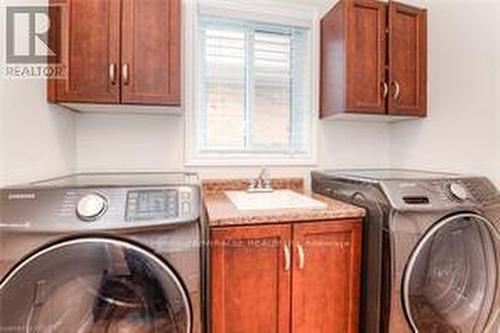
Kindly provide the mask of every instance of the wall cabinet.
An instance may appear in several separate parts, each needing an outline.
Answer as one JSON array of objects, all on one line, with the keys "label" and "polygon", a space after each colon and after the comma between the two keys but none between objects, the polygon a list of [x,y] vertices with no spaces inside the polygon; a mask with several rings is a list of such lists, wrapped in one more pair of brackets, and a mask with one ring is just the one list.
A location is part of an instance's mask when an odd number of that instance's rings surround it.
[{"label": "wall cabinet", "polygon": [[211,271],[210,275],[211,293],[211,324],[212,332],[223,333],[235,332],[244,333],[260,332],[265,333],[322,333],[353,333],[358,331],[358,315],[360,280],[361,221],[355,220],[274,225],[213,228],[211,232]]},{"label": "wall cabinet", "polygon": [[51,32],[51,45],[60,45],[63,63],[66,67],[66,78],[48,81],[48,98],[50,102],[67,103],[140,104],[144,105],[175,106],[180,105],[180,0],[51,0],[55,4],[62,4],[62,19],[55,22]]},{"label": "wall cabinet", "polygon": [[351,115],[370,115],[425,117],[427,96],[427,53],[426,10],[405,5],[390,1],[388,3],[369,0],[340,0],[321,20],[321,107],[320,114],[322,118],[333,116],[347,118]]}]

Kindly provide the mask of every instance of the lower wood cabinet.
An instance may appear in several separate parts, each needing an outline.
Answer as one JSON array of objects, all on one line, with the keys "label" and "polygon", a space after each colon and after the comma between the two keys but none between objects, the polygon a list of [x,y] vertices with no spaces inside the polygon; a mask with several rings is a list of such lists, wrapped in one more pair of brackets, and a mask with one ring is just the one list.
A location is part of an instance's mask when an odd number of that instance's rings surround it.
[{"label": "lower wood cabinet", "polygon": [[358,331],[358,315],[361,266],[361,231],[362,225],[360,220],[340,220],[334,221],[240,227],[225,227],[211,229],[211,271],[210,275],[211,321],[212,333],[282,333],[286,332],[307,333],[353,333]]}]

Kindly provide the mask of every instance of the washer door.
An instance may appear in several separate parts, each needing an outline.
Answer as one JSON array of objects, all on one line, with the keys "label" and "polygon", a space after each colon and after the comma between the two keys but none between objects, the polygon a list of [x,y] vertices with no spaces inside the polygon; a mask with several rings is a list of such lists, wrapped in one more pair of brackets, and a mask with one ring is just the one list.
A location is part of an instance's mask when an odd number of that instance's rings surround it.
[{"label": "washer door", "polygon": [[185,290],[173,270],[151,252],[130,243],[110,238],[81,238],[62,242],[44,249],[29,257],[14,269],[0,284],[0,331],[35,333],[41,332],[64,333],[73,332],[86,333],[123,332],[132,333],[136,332],[189,333],[191,329],[191,311]]},{"label": "washer door", "polygon": [[492,308],[497,286],[498,276],[498,265],[495,248],[496,232],[491,223],[479,215],[471,214],[460,214],[447,219],[435,225],[423,238],[413,253],[408,263],[403,283],[403,299],[406,313],[414,332],[466,333],[482,332],[487,324]]}]

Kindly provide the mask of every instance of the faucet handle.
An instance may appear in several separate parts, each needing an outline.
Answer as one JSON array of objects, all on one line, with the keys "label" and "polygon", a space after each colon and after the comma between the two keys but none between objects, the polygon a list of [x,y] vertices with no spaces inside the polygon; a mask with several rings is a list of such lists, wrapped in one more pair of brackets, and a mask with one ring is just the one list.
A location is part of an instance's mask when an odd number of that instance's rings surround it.
[{"label": "faucet handle", "polygon": [[272,192],[273,190],[271,186],[270,178],[267,168],[262,168],[257,179],[249,179],[249,186],[247,191],[250,192]]},{"label": "faucet handle", "polygon": [[252,178],[248,180],[249,184],[248,189],[256,189],[257,187],[257,180],[253,178]]}]

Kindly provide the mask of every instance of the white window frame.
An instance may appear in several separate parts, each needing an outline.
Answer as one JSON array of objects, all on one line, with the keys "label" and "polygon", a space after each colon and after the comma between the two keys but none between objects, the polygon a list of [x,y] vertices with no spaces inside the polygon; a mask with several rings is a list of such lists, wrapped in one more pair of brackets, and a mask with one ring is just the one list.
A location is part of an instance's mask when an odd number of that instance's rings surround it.
[{"label": "white window frame", "polygon": [[[294,6],[284,3],[275,3],[267,1],[227,0],[187,0],[183,2],[184,22],[184,67],[185,143],[185,163],[187,167],[196,166],[317,166],[317,147],[318,100],[319,56],[319,15],[313,8],[301,6]],[[308,153],[295,154],[266,152],[259,153],[223,152],[203,152],[197,150],[197,108],[198,94],[196,80],[199,65],[198,20],[199,10],[204,14],[239,19],[259,21],[263,23],[269,23],[298,26],[309,28],[311,32],[311,80],[310,84],[311,94],[311,118]]]}]

